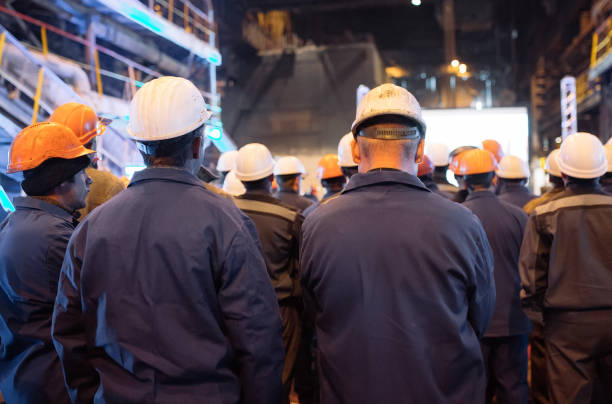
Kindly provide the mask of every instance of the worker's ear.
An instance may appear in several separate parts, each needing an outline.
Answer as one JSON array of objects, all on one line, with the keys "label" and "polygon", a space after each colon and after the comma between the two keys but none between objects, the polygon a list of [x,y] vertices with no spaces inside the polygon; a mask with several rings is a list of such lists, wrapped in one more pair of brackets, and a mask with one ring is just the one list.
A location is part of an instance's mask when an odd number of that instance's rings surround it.
[{"label": "worker's ear", "polygon": [[353,161],[357,164],[359,164],[361,159],[358,145],[357,141],[354,139],[352,139],[351,142],[351,150]]},{"label": "worker's ear", "polygon": [[424,154],[424,139],[421,139],[417,148],[417,151],[415,155],[415,162],[418,164],[422,162]]},{"label": "worker's ear", "polygon": [[197,159],[196,160],[200,158],[201,153],[203,153],[202,144],[202,136],[200,136],[195,138],[192,144],[193,155],[193,159]]}]

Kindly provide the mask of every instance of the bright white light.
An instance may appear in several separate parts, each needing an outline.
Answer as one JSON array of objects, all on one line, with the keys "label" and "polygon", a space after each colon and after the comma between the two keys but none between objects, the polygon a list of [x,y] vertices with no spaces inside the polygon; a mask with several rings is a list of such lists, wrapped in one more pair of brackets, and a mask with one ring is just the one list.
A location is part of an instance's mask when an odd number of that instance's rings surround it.
[{"label": "bright white light", "polygon": [[478,110],[482,110],[483,106],[483,105],[482,101],[476,101],[475,106],[476,109]]},{"label": "bright white light", "polygon": [[146,168],[146,166],[142,165],[126,165],[124,171],[126,177],[131,180],[133,176],[136,172],[140,171]]},{"label": "bright white light", "polygon": [[456,59],[454,59],[451,63],[451,65],[453,68],[457,68],[459,66],[460,62]]},{"label": "bright white light", "polygon": [[413,0],[411,1],[412,5],[416,6],[420,6],[421,4],[421,0]]},{"label": "bright white light", "polygon": [[514,155],[526,161],[528,160],[528,119],[527,108],[488,108],[480,110],[472,109],[451,109],[423,110],[423,119],[427,125],[426,144],[437,143],[444,143],[452,150],[460,146],[471,145],[478,147],[482,146],[481,142],[486,139],[493,139],[498,141],[502,146],[504,153]]},{"label": "bright white light", "polygon": [[561,137],[557,137],[556,139],[555,137],[555,141],[557,144],[561,144],[562,143],[562,139]]},{"label": "bright white light", "polygon": [[467,72],[467,68],[466,64],[463,64],[463,63],[459,65],[459,71],[462,75],[463,74]]}]

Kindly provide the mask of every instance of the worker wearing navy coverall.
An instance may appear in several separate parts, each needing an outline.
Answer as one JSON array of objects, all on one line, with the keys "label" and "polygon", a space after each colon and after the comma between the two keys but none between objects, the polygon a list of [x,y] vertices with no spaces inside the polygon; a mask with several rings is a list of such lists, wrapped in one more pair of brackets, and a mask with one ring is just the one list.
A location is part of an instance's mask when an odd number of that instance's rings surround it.
[{"label": "worker wearing navy coverall", "polygon": [[[494,175],[495,158],[491,154],[489,162],[491,171],[463,176],[470,192],[463,205],[470,209],[480,220],[485,231],[494,256],[496,296],[495,309],[493,316],[481,342],[488,378],[487,402],[492,403],[495,396],[497,404],[519,404],[528,402],[529,389],[527,383],[527,355],[528,335],[531,330],[531,323],[521,308],[520,293],[520,278],[518,270],[518,259],[527,216],[520,208],[501,201],[490,189]],[[490,153],[482,150],[468,152],[461,163],[465,168],[475,170],[469,165],[474,154]]]},{"label": "worker wearing navy coverall", "polygon": [[[53,318],[53,339],[63,365],[67,385],[74,402],[140,403],[256,403],[276,404],[280,401],[283,358],[280,316],[252,221],[228,200],[207,190],[195,175],[203,157],[203,125],[177,138],[138,143],[148,168],[135,174],[126,190],[88,215],[71,238],[61,272]],[[192,83],[186,84],[178,78],[161,78],[149,82],[140,89],[132,103],[149,105],[154,110],[164,103],[151,95],[174,91],[178,97],[188,91],[186,100],[170,107],[169,115],[179,115],[177,108],[190,108],[201,95]],[[138,104],[130,118],[131,134],[139,132],[140,113],[148,108]],[[153,122],[140,124],[153,133],[164,124],[149,118]],[[195,105],[204,111],[204,100]]]},{"label": "worker wearing navy coverall", "polygon": [[[74,148],[80,144],[75,135],[62,125],[45,123],[34,128],[30,127],[23,130],[14,141],[11,150],[11,160],[35,162],[36,156],[46,159],[38,166],[24,171],[25,180],[20,184],[28,196],[14,198],[15,211],[1,224],[0,238],[0,389],[8,403],[29,404],[60,404],[71,403],[63,379],[61,365],[51,339],[51,320],[61,266],[69,239],[77,223],[77,210],[85,207],[87,195],[91,181],[84,171],[91,161],[87,155],[71,158],[71,148],[79,153],[94,153],[82,147]],[[45,145],[40,149],[24,150],[18,146],[22,139],[31,144]],[[61,146],[56,128],[61,127],[67,141]],[[50,145],[43,140],[46,136],[53,137]],[[10,173],[16,171],[9,162]]]},{"label": "worker wearing navy coverall", "polygon": [[[360,102],[382,99],[388,107],[398,98],[412,104],[412,111],[394,107],[395,115],[371,116],[365,123],[354,125],[356,134],[364,130],[370,132],[358,135],[353,154],[360,169],[340,195],[317,208],[304,222],[300,272],[305,292],[315,310],[321,403],[483,403],[485,394],[485,373],[479,341],[486,329],[493,310],[495,295],[492,254],[485,233],[477,218],[465,208],[429,191],[416,177],[418,157],[422,154],[422,138],[409,140],[419,143],[417,157],[414,142],[409,151],[376,165],[374,151],[362,149],[363,136],[376,136],[380,128],[383,136],[413,136],[417,117],[419,132],[425,133],[417,101],[405,90],[393,85],[383,85]],[[375,111],[377,107],[363,108],[360,104],[359,110]],[[389,142],[403,142],[404,137]]]}]

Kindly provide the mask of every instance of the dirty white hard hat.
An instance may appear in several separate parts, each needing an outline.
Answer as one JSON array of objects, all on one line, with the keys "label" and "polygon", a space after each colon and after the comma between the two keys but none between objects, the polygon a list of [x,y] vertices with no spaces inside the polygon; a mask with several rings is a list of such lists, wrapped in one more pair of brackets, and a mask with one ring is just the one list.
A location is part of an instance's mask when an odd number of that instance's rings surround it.
[{"label": "dirty white hard hat", "polygon": [[270,152],[267,147],[262,144],[256,143],[252,143],[246,145],[239,149],[236,161],[235,176],[242,181],[254,181],[262,179],[272,174],[275,166],[275,163]]},{"label": "dirty white hard hat", "polygon": [[234,171],[230,171],[225,178],[222,189],[229,194],[233,196],[239,196],[245,193],[246,189],[240,180],[235,175]]},{"label": "dirty white hard hat", "polygon": [[560,152],[556,158],[556,160],[562,173],[574,178],[591,179],[600,177],[608,171],[608,163],[604,147],[600,140],[595,136],[589,133],[583,132],[578,132],[567,137],[561,145]]},{"label": "dirty white hard hat", "polygon": [[283,175],[302,174],[306,174],[306,170],[301,162],[297,157],[293,156],[284,156],[279,159],[276,163],[274,171],[274,175]]},{"label": "dirty white hard hat", "polygon": [[497,176],[503,179],[513,179],[530,178],[530,173],[529,168],[526,162],[515,156],[507,155],[502,158],[496,171]]},{"label": "dirty white hard hat", "polygon": [[224,152],[220,155],[215,169],[219,172],[228,172],[235,169],[236,163],[236,158],[238,154],[238,150],[233,150]]},{"label": "dirty white hard hat", "polygon": [[555,149],[547,156],[545,166],[545,171],[549,174],[557,177],[561,177],[561,171],[558,164],[557,163],[556,158],[560,151],[559,149]]},{"label": "dirty white hard hat", "polygon": [[200,127],[210,118],[211,114],[206,108],[204,100],[200,92],[192,82],[186,79],[179,77],[166,76],[155,79],[147,83],[137,91],[130,104],[129,111],[129,122],[127,128],[128,134],[135,140],[146,142],[151,142],[175,138],[186,134]]},{"label": "dirty white hard hat", "polygon": [[406,117],[414,121],[419,129],[421,137],[425,135],[426,125],[422,118],[421,108],[415,97],[405,89],[396,85],[387,83],[377,87],[368,92],[362,99],[359,104],[356,113],[356,118],[351,127],[352,131],[355,135],[357,127],[366,120],[377,116],[386,115],[394,115]]},{"label": "dirty white hard hat", "polygon": [[344,167],[354,167],[358,165],[358,164],[354,162],[352,156],[351,143],[354,138],[352,131],[342,137],[338,145],[338,150],[339,166]]},{"label": "dirty white hard hat", "polygon": [[449,155],[450,151],[448,146],[444,144],[440,143],[433,143],[428,145],[427,144],[426,153],[431,160],[433,162],[434,166],[441,167],[449,165]]}]

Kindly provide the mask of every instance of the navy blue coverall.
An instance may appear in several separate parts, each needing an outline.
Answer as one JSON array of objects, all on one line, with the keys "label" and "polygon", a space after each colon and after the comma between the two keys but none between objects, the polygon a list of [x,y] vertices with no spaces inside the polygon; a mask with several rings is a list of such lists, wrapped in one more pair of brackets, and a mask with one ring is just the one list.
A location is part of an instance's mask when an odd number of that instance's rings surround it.
[{"label": "navy blue coverall", "polygon": [[51,320],[61,266],[69,239],[75,227],[73,216],[65,210],[53,204],[30,197],[15,197],[14,203],[16,209],[1,225],[0,240],[0,390],[8,403],[54,404],[71,403],[64,383],[61,365],[51,339]]},{"label": "navy blue coverall", "polygon": [[495,297],[492,253],[484,231],[477,218],[467,209],[429,191],[415,176],[399,171],[375,171],[354,175],[341,195],[319,206],[304,222],[300,273],[304,288],[315,313],[317,338],[321,403],[484,403],[486,381],[479,339],[486,329],[493,312]]},{"label": "navy blue coverall", "polygon": [[77,402],[112,403],[278,403],[281,396],[281,375],[283,364],[280,315],[274,292],[269,280],[253,223],[228,200],[207,190],[199,179],[185,170],[170,168],[148,168],[136,174],[127,189],[88,215],[71,238],[61,272],[53,317],[53,339],[61,360],[72,399]]},{"label": "navy blue coverall", "polygon": [[491,402],[494,394],[497,398],[497,403],[519,404],[528,402],[529,390],[527,383],[527,356],[528,334],[531,330],[531,324],[521,307],[520,295],[521,283],[518,268],[518,262],[527,216],[522,209],[499,200],[492,191],[478,191],[470,193],[463,205],[469,208],[480,220],[485,231],[494,256],[496,294],[495,311],[482,341],[483,354],[488,375],[488,387],[487,402]]}]

